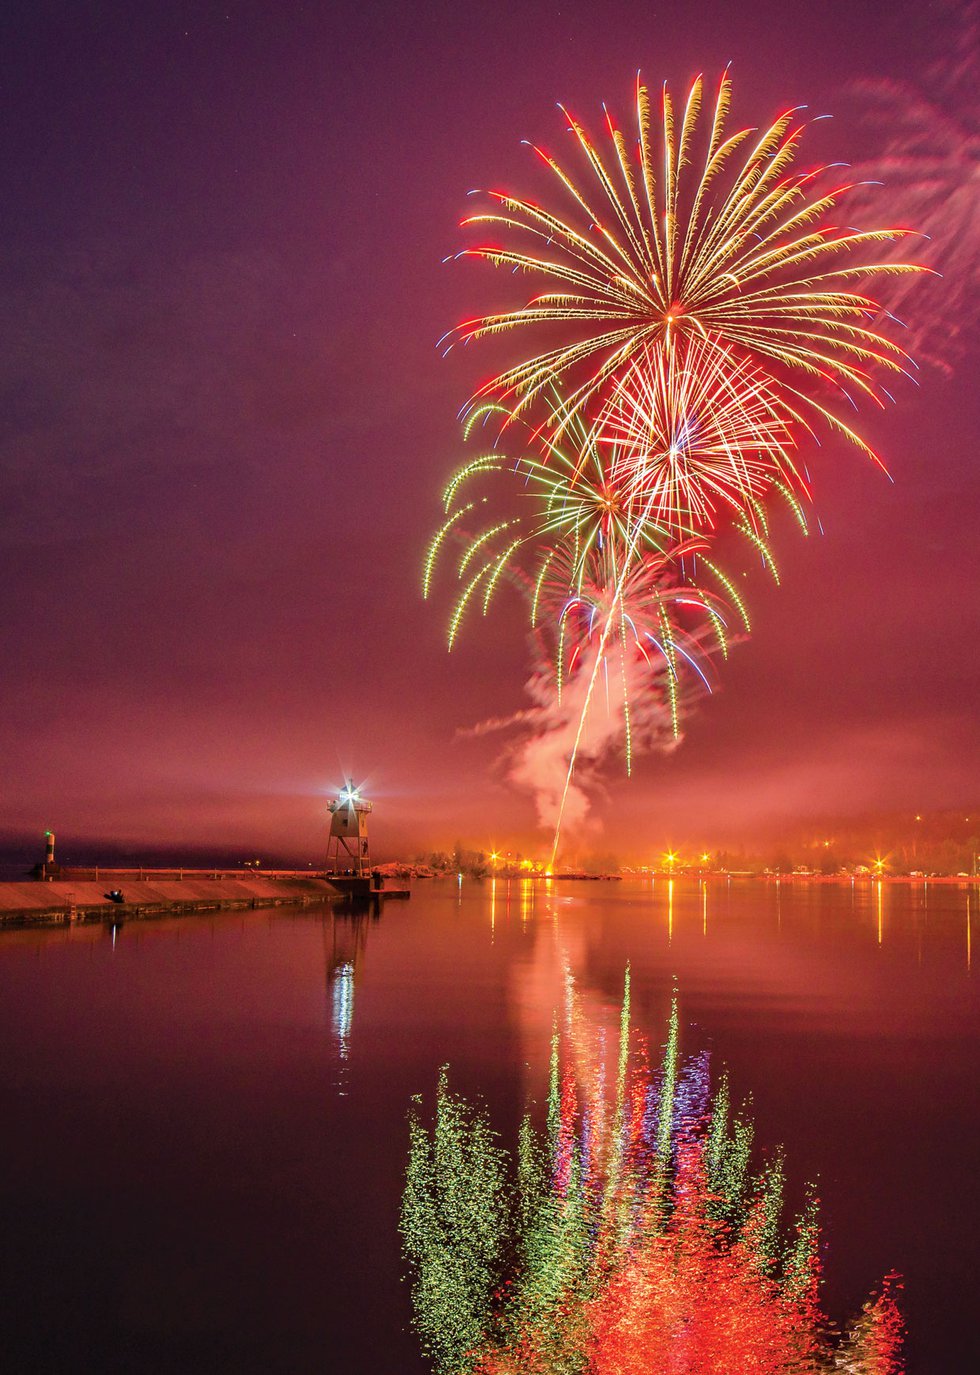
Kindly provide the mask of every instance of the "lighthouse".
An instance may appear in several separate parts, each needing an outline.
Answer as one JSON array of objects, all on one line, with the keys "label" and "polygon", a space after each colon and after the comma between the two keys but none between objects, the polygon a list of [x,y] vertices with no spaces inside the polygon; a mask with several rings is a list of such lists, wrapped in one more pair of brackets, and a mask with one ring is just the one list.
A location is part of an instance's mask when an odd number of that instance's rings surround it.
[{"label": "lighthouse", "polygon": [[369,876],[371,872],[368,832],[368,817],[372,810],[372,803],[363,798],[350,778],[328,806],[331,817],[326,863],[327,876],[340,875],[356,877]]},{"label": "lighthouse", "polygon": [[61,877],[60,867],[55,860],[55,834],[47,829],[44,833],[44,860],[37,863],[33,868],[32,873],[35,879],[49,881]]}]

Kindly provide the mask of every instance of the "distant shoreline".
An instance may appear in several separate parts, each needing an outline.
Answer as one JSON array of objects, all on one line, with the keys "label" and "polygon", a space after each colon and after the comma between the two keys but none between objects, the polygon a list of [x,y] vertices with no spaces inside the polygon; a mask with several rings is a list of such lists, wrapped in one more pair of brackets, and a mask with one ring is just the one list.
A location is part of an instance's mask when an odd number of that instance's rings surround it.
[{"label": "distant shoreline", "polygon": [[937,884],[980,884],[980,875],[930,875],[918,874],[878,875],[873,873],[824,875],[820,874],[776,873],[756,873],[748,871],[687,871],[673,874],[658,871],[654,874],[626,874],[623,878],[732,878],[771,882],[828,883],[844,884],[871,883],[930,885]]},{"label": "distant shoreline", "polygon": [[[236,870],[116,869],[99,867],[79,871],[86,877],[12,881],[0,879],[0,927],[48,926],[178,915],[184,913],[312,904],[343,896],[328,880],[298,870],[259,874]],[[468,882],[531,882],[538,883],[634,881],[644,883],[666,880],[687,881],[748,881],[767,884],[788,884],[966,886],[980,884],[980,875],[880,875],[761,874],[745,871],[658,872],[591,875],[579,873],[548,877],[539,873],[505,873],[465,876]],[[456,881],[455,873],[425,875],[428,880]],[[107,891],[115,888],[123,893],[122,902],[110,899]]]}]

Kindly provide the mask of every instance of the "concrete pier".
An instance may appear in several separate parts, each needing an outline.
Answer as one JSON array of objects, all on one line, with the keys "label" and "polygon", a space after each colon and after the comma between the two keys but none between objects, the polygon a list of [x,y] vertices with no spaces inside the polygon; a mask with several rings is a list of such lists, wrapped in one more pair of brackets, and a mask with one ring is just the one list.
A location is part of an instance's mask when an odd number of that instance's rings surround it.
[{"label": "concrete pier", "polygon": [[[76,921],[102,921],[114,917],[127,919],[193,911],[303,904],[339,898],[338,889],[325,879],[301,874],[250,875],[226,871],[163,870],[156,873],[149,869],[125,871],[99,868],[97,882],[88,870],[85,877],[46,881],[0,882],[0,926],[45,925]],[[105,895],[114,888],[122,892],[123,902],[114,902]]]}]

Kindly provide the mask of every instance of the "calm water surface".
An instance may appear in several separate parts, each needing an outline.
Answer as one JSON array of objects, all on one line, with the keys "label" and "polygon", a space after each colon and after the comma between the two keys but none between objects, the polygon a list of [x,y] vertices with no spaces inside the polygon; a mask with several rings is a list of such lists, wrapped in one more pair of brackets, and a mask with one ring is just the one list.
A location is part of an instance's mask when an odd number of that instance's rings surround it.
[{"label": "calm water surface", "polygon": [[449,1062],[453,1087],[484,1100],[505,1137],[512,1137],[527,1097],[543,1097],[552,1020],[570,973],[591,1019],[615,1028],[625,964],[632,965],[634,1021],[659,1045],[676,980],[686,1052],[709,1047],[715,1072],[727,1065],[736,1098],[751,1096],[760,1145],[785,1144],[791,1185],[818,1180],[826,1246],[824,1303],[839,1320],[850,1315],[889,1269],[904,1274],[910,1372],[949,1375],[980,1368],[974,1312],[978,1030],[976,972],[971,967],[977,896],[961,886],[773,885],[717,879],[631,883],[420,883],[409,903],[390,903],[378,919],[318,909],[204,916],[107,928],[0,933],[0,1337],[3,1368],[18,1371],[422,1372],[395,1233],[412,1094],[432,1095],[439,1066]]}]

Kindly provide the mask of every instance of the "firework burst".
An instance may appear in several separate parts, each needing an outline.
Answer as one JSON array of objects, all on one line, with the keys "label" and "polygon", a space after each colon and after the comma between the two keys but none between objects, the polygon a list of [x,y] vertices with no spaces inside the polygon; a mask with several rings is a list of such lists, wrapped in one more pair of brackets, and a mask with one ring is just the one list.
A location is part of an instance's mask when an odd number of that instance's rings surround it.
[{"label": "firework burst", "polygon": [[[565,417],[557,435],[535,431],[541,457],[529,453],[513,459],[493,451],[470,460],[455,472],[444,493],[445,520],[431,541],[423,572],[423,595],[428,598],[439,563],[454,559],[458,591],[449,622],[448,647],[454,648],[468,612],[479,606],[485,616],[500,585],[517,585],[527,598],[531,630],[553,633],[556,648],[555,681],[559,698],[566,676],[574,670],[583,647],[573,632],[586,612],[590,636],[613,620],[625,636],[628,621],[645,624],[652,606],[657,606],[655,641],[673,642],[661,616],[686,588],[690,605],[703,604],[723,654],[728,651],[723,620],[715,609],[727,599],[746,630],[748,613],[730,578],[709,556],[709,543],[687,511],[668,504],[660,483],[642,480],[641,460],[599,426],[587,427],[580,417]],[[766,510],[757,496],[778,485],[806,527],[804,508],[788,486],[776,480],[759,458],[745,457],[733,481],[752,483],[741,507],[732,499],[737,527],[774,573]],[[722,590],[717,594],[696,586],[699,565]],[[703,443],[696,453],[707,464],[707,450]],[[676,677],[677,664],[669,653],[672,676]]]},{"label": "firework burst", "polygon": [[[563,785],[541,779],[526,750],[512,774],[532,787],[555,829],[554,858],[578,759],[603,759],[619,739],[629,775],[635,749],[680,737],[681,704],[694,693],[712,690],[711,651],[727,656],[732,639],[750,630],[746,602],[711,552],[715,504],[724,505],[736,529],[776,579],[765,498],[780,491],[806,531],[806,510],[782,474],[796,478],[789,459],[789,427],[753,374],[720,366],[727,355],[699,341],[690,347],[687,367],[661,370],[660,389],[648,377],[648,407],[638,403],[633,433],[626,434],[628,391],[591,427],[580,414],[560,414],[555,428],[526,429],[530,451],[515,459],[495,450],[470,459],[453,475],[444,493],[445,519],[430,544],[423,575],[423,595],[429,597],[439,565],[454,563],[458,590],[449,621],[448,646],[454,648],[468,615],[480,608],[485,616],[501,586],[516,587],[526,599],[539,665],[551,663],[550,675],[537,668],[533,682],[538,709],[520,715],[521,723],[550,728],[562,738]],[[668,447],[683,448],[683,484],[658,478],[655,462],[669,430]],[[549,676],[555,710],[542,709],[542,687]],[[490,421],[499,408],[487,407],[481,418]],[[682,458],[664,455],[676,472]]]},{"label": "firework burst", "polygon": [[647,518],[677,539],[716,528],[719,506],[736,515],[751,514],[776,482],[806,490],[792,458],[795,415],[787,410],[763,373],[747,361],[732,358],[732,350],[696,336],[666,348],[645,346],[617,381],[596,426],[596,441],[610,451],[610,480],[625,493],[632,507],[648,513]]},{"label": "firework burst", "polygon": [[564,208],[554,212],[506,192],[488,192],[493,207],[465,218],[464,226],[490,230],[510,242],[469,247],[458,253],[542,278],[553,285],[518,308],[466,320],[448,337],[450,343],[528,327],[559,326],[564,342],[525,358],[485,384],[477,395],[496,395],[523,407],[559,380],[572,410],[600,392],[652,345],[707,335],[779,370],[783,389],[863,446],[863,441],[816,397],[814,382],[882,400],[874,372],[906,372],[911,360],[874,322],[881,306],[856,286],[879,271],[902,274],[919,270],[911,263],[865,259],[865,253],[905,237],[905,229],[857,230],[837,222],[837,208],[855,186],[831,179],[832,167],[792,171],[804,125],[798,109],[785,111],[765,130],[726,131],[732,83],[723,75],[710,116],[702,120],[703,81],[696,79],[680,112],[664,85],[659,126],[654,133],[647,88],[637,80],[634,135],[629,141],[607,112],[605,151],[562,106],[583,171],[572,174],[539,147],[534,150],[558,182]]},{"label": "firework burst", "polygon": [[[769,506],[775,495],[786,497],[804,529],[809,492],[798,447],[826,423],[880,462],[870,445],[835,413],[835,396],[884,403],[883,375],[908,372],[912,362],[889,333],[894,318],[861,287],[866,280],[921,270],[896,256],[908,229],[855,229],[839,221],[839,207],[860,184],[832,179],[831,166],[801,172],[793,167],[806,123],[789,109],[764,130],[727,129],[732,87],[726,72],[706,118],[700,77],[678,111],[665,85],[656,130],[646,88],[637,81],[634,134],[628,139],[608,115],[602,148],[564,109],[580,169],[573,173],[540,149],[535,150],[559,185],[556,211],[506,193],[490,193],[492,205],[463,222],[493,231],[505,242],[467,248],[460,253],[539,278],[547,288],[521,306],[470,319],[451,332],[454,342],[507,333],[544,331],[552,343],[486,382],[468,408],[468,425],[497,431],[493,449],[461,467],[445,491],[445,521],[429,547],[424,580],[426,596],[443,551],[458,548],[458,593],[449,626],[450,649],[474,603],[486,614],[499,586],[514,582],[526,592],[536,636],[552,636],[556,704],[572,683],[580,706],[557,810],[552,866],[575,765],[597,698],[621,721],[628,772],[632,750],[632,694],[640,691],[656,702],[655,729],[666,714],[676,740],[682,676],[710,687],[707,646],[728,653],[727,615],[748,629],[748,615],[735,584],[714,561],[712,541],[723,523],[740,532],[775,576],[769,538]],[[482,489],[489,479],[510,485],[501,510]],[[525,440],[519,457],[504,456],[517,433]]]}]

